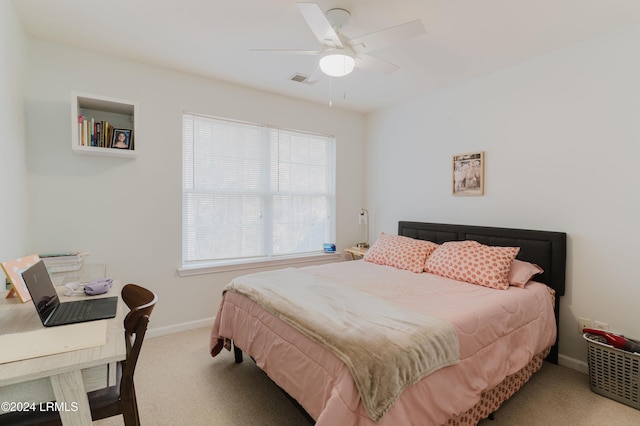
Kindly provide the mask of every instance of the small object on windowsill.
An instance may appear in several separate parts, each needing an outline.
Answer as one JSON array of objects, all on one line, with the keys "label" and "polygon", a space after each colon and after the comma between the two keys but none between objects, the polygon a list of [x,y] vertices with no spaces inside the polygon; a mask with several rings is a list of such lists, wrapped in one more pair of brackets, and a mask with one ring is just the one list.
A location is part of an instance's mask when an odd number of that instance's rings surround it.
[{"label": "small object on windowsill", "polygon": [[334,244],[327,243],[323,244],[323,249],[325,253],[334,253],[336,252],[336,248],[335,244]]}]

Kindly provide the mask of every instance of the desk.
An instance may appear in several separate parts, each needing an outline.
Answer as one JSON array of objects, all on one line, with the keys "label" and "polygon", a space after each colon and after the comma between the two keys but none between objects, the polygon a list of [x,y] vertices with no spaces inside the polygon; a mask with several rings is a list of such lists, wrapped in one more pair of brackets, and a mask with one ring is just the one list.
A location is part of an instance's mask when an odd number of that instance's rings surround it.
[{"label": "desk", "polygon": [[[88,391],[106,387],[108,383],[113,384],[114,376],[107,371],[115,372],[115,368],[107,368],[107,364],[114,366],[116,362],[126,359],[123,322],[124,312],[122,300],[119,300],[116,318],[106,320],[106,343],[103,345],[0,364],[0,402],[20,402],[31,401],[37,403],[55,400],[59,403],[65,403],[69,409],[59,411],[64,425],[83,425],[91,424],[91,415],[87,395]],[[43,326],[31,301],[23,304],[17,298],[5,299],[5,293],[0,291],[0,334],[12,333],[48,329]],[[105,296],[120,295],[121,284],[114,281],[113,287]],[[79,296],[67,297],[62,294],[65,286],[57,287],[61,301],[78,300]],[[103,379],[91,380],[97,375],[101,375]],[[29,399],[25,400],[23,395],[28,395]]]}]

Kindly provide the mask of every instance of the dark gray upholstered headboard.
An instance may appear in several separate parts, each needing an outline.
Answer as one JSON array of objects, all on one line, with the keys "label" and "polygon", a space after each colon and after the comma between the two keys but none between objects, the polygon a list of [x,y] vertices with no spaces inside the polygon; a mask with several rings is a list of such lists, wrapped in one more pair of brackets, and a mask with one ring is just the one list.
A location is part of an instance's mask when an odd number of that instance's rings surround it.
[{"label": "dark gray upholstered headboard", "polygon": [[[559,334],[559,297],[565,294],[566,254],[566,233],[558,232],[477,226],[401,221],[398,228],[398,235],[441,243],[450,241],[474,240],[487,245],[500,246],[521,247],[517,258],[540,265],[543,269],[544,273],[535,277],[536,281],[544,283],[556,291],[555,312],[557,328]],[[558,357],[558,338],[547,359],[549,362],[557,363]]]}]

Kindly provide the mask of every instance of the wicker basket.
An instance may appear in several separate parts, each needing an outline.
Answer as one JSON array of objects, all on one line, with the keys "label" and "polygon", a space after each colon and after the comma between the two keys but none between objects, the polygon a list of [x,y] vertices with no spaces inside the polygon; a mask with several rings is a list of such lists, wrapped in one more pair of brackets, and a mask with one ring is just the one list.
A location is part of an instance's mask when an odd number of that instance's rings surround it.
[{"label": "wicker basket", "polygon": [[588,342],[588,361],[591,391],[607,397],[640,410],[640,354],[617,349],[610,345],[598,341],[598,336],[584,332],[583,338]]}]

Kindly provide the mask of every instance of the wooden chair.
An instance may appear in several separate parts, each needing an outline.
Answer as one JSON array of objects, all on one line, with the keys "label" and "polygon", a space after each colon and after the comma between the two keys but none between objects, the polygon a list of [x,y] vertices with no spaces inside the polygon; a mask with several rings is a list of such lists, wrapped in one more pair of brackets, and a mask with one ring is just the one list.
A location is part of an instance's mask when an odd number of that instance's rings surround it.
[{"label": "wooden chair", "polygon": [[[140,286],[133,284],[128,284],[122,288],[121,297],[130,310],[124,320],[126,352],[126,359],[117,363],[116,382],[114,386],[89,392],[88,397],[93,421],[117,415],[123,414],[125,426],[140,425],[137,403],[133,378],[136,364],[148,325],[150,315],[158,299],[156,294]],[[58,412],[30,412],[26,411],[9,413],[0,416],[0,423],[4,425],[62,425]]]}]

